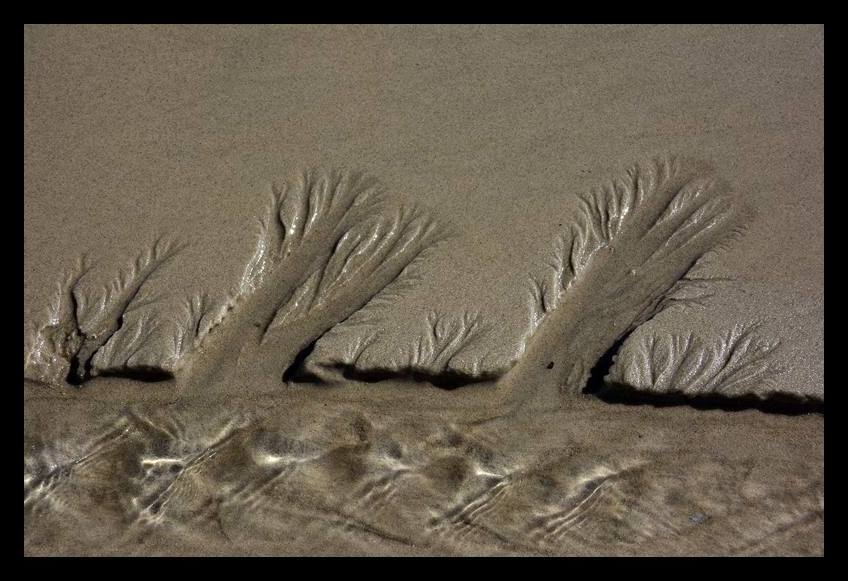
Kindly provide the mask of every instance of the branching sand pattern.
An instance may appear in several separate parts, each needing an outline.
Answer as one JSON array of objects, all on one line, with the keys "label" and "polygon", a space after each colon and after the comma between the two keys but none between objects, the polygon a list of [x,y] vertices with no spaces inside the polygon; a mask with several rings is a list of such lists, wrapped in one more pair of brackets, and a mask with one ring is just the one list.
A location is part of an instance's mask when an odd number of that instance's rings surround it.
[{"label": "branching sand pattern", "polygon": [[391,202],[375,180],[350,172],[306,172],[296,182],[274,186],[266,213],[260,220],[257,244],[240,280],[224,300],[212,301],[201,291],[185,301],[177,316],[161,316],[142,309],[158,299],[141,293],[143,284],[159,266],[172,257],[176,248],[159,242],[101,294],[93,297],[79,290],[77,283],[89,266],[85,260],[58,290],[48,323],[34,330],[25,348],[25,372],[30,379],[59,384],[67,377],[77,383],[99,374],[140,375],[155,379],[177,375],[191,385],[204,386],[245,360],[280,378],[299,353],[335,324],[353,314],[384,287],[399,278],[404,269],[445,234],[421,208]]},{"label": "branching sand pattern", "polygon": [[344,333],[352,335],[340,357],[334,356],[332,351],[328,353],[322,352],[320,343],[316,346],[316,350],[306,359],[305,368],[312,375],[327,381],[335,381],[339,379],[333,372],[342,371],[347,375],[362,379],[411,378],[428,380],[440,386],[440,376],[450,385],[457,383],[469,383],[489,378],[477,368],[472,369],[470,374],[455,368],[453,361],[479,341],[485,339],[489,329],[477,313],[465,313],[458,315],[435,312],[428,312],[424,327],[411,344],[398,346],[389,354],[379,350],[371,351],[379,335],[382,321],[378,318],[372,317],[366,308],[361,313],[346,324]]},{"label": "branching sand pattern", "polygon": [[777,341],[767,341],[756,335],[758,325],[749,323],[737,325],[711,342],[707,342],[691,333],[684,335],[647,335],[636,341],[627,342],[617,356],[606,382],[644,391],[664,393],[681,393],[689,395],[717,394],[727,396],[743,396],[753,393],[764,383],[769,381],[778,370],[771,354],[778,346]]},{"label": "branching sand pattern", "polygon": [[[746,214],[735,206],[725,185],[711,177],[709,168],[694,161],[671,158],[635,165],[622,176],[582,196],[577,221],[569,233],[558,240],[544,276],[531,278],[531,325],[525,353],[500,383],[499,390],[507,402],[524,402],[531,397],[539,406],[561,406],[563,394],[578,394],[585,386],[591,369],[611,345],[675,300],[696,300],[711,281],[694,281],[686,277],[695,262],[739,232]],[[532,385],[535,393],[529,394],[526,385]]]},{"label": "branching sand pattern", "polygon": [[[48,383],[57,383],[66,379],[79,384],[92,375],[92,361],[100,348],[107,344],[121,327],[124,315],[129,311],[143,306],[157,298],[140,294],[147,280],[179,251],[180,246],[160,239],[138,257],[130,267],[124,270],[107,286],[93,293],[83,292],[79,285],[81,279],[91,268],[87,257],[80,258],[75,269],[57,289],[47,317],[47,323],[35,329],[29,346],[25,347],[24,373],[27,377]],[[149,327],[133,330],[135,335],[152,332]],[[132,346],[138,343],[137,339],[129,342]]]},{"label": "branching sand pattern", "polygon": [[422,241],[431,240],[435,230],[435,224],[418,209],[399,208],[391,217],[380,216],[358,225],[344,233],[334,246],[333,253],[327,263],[316,269],[305,282],[296,289],[287,303],[278,310],[266,333],[302,316],[332,299],[334,292],[357,277],[363,278],[374,275],[379,267],[405,253],[411,245],[420,245]]},{"label": "branching sand pattern", "polygon": [[[669,157],[635,165],[623,175],[582,196],[575,224],[557,240],[544,270],[531,276],[530,326],[521,355],[509,371],[482,369],[479,362],[456,368],[457,357],[486,337],[488,326],[476,313],[428,313],[425,328],[413,343],[387,353],[380,346],[380,307],[391,304],[418,282],[417,260],[448,234],[418,207],[391,202],[375,180],[350,172],[306,172],[295,181],[274,186],[261,220],[255,248],[239,281],[223,300],[212,300],[201,290],[185,300],[177,313],[164,316],[147,307],[160,301],[144,284],[155,271],[174,256],[179,247],[160,240],[100,292],[82,291],[79,283],[91,266],[84,257],[57,290],[46,323],[34,329],[25,347],[25,374],[44,383],[81,382],[95,375],[112,374],[158,379],[174,376],[197,391],[218,383],[238,367],[281,379],[303,353],[306,378],[327,380],[349,379],[416,378],[451,387],[502,376],[496,389],[504,401],[560,405],[563,394],[576,394],[585,387],[588,374],[604,352],[658,312],[673,305],[701,305],[723,279],[695,278],[692,265],[739,234],[746,217],[703,163]],[[730,368],[744,364],[748,372],[737,371],[729,384],[727,368],[711,363],[720,359],[721,348],[711,350],[692,338],[675,338],[667,349],[680,351],[678,370],[645,378],[633,369],[648,370],[645,355],[629,356],[636,347],[626,343],[625,356],[643,358],[624,372],[620,363],[612,377],[621,385],[648,390],[739,394],[756,386],[771,349],[759,349],[757,363],[731,361]],[[339,334],[333,327],[344,320],[341,352],[325,351],[320,337]],[[730,333],[727,340],[751,345],[748,329]],[[730,344],[730,356],[738,357],[739,350]],[[666,359],[653,365],[673,365]],[[656,356],[657,346],[645,348]]]},{"label": "branching sand pattern", "polygon": [[[481,367],[482,356],[469,364],[468,358],[434,359],[419,347],[428,339],[425,331],[408,346],[389,345],[381,331],[390,324],[380,309],[391,306],[391,300],[379,300],[393,290],[391,285],[355,315],[326,334],[305,361],[311,378],[333,379],[328,370],[343,370],[347,379],[373,380],[416,376],[431,382],[440,374],[454,376],[450,385],[502,378],[498,386],[501,396],[512,403],[532,396],[535,387],[543,405],[554,405],[561,400],[556,394],[576,394],[584,388],[590,371],[608,349],[657,313],[668,308],[702,306],[727,279],[698,277],[696,264],[733,241],[742,230],[749,212],[735,203],[724,184],[713,178],[707,165],[691,160],[665,158],[635,165],[623,175],[581,196],[575,224],[558,238],[544,268],[530,277],[529,329],[520,341],[517,359],[497,367]],[[314,283],[303,289],[308,296]],[[300,294],[292,302],[299,305]],[[451,364],[461,360],[461,368]]]},{"label": "branching sand pattern", "polygon": [[[24,460],[25,546],[30,553],[49,552],[58,538],[82,554],[124,553],[156,547],[163,553],[307,553],[540,554],[637,554],[816,553],[823,522],[822,459],[798,453],[779,471],[767,453],[772,426],[762,419],[721,425],[710,414],[620,419],[627,413],[596,399],[576,397],[602,355],[665,307],[701,305],[722,279],[695,278],[693,264],[737,234],[746,217],[704,165],[675,158],[637,165],[620,178],[584,196],[574,228],[558,240],[545,270],[531,278],[532,323],[523,355],[492,389],[498,414],[464,417],[465,409],[371,411],[370,405],[328,406],[318,390],[290,407],[286,392],[256,393],[254,402],[226,389],[251,389],[250,372],[281,381],[296,362],[316,381],[386,378],[423,380],[444,388],[487,378],[483,369],[458,374],[454,361],[489,335],[490,323],[475,313],[428,313],[416,340],[386,356],[373,346],[383,324],[378,307],[392,303],[419,282],[421,260],[446,234],[422,209],[388,199],[376,182],[356,174],[308,172],[295,182],[275,187],[243,275],[223,300],[211,300],[201,290],[185,299],[177,312],[163,317],[148,307],[160,300],[145,284],[179,249],[160,241],[97,295],[79,285],[91,266],[83,259],[58,287],[45,324],[35,327],[25,347],[25,376],[43,383],[83,382],[98,374],[143,375],[147,379],[174,377],[182,390],[173,407],[140,404],[123,413],[104,411],[112,423],[95,428],[84,399],[77,398],[61,425],[27,425]],[[713,343],[694,336],[637,336],[624,344],[606,381],[635,390],[742,396],[769,379],[776,343],[757,338],[756,325],[739,325]],[[727,430],[735,430],[726,463],[695,448],[701,435],[687,436],[694,423],[721,446]],[[342,355],[322,353],[319,338],[339,333],[341,320],[348,340]],[[220,414],[188,397],[215,393],[226,393]],[[608,424],[610,441],[598,446],[591,425]],[[665,434],[644,447],[637,432],[645,427]],[[515,432],[530,434],[519,446],[509,440]],[[254,407],[247,413],[235,412],[246,401]],[[50,405],[49,397],[30,405]]]},{"label": "branching sand pattern", "polygon": [[236,362],[229,354],[240,353],[242,345],[252,342],[258,343],[280,305],[300,282],[313,263],[329,259],[332,241],[377,209],[384,194],[375,181],[356,174],[306,172],[298,181],[273,187],[266,213],[259,223],[259,233],[254,253],[248,262],[242,277],[227,299],[209,310],[208,322],[201,326],[202,334],[195,339],[191,364],[198,380],[207,381],[209,375],[224,366],[233,366]]}]

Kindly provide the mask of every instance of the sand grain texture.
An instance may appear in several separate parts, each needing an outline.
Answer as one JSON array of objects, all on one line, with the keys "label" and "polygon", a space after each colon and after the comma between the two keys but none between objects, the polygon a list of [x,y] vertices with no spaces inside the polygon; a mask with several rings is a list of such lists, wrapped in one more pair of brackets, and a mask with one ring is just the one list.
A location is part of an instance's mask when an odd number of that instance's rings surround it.
[{"label": "sand grain texture", "polygon": [[820,555],[823,550],[823,30],[821,26],[29,26],[24,28],[25,142],[24,411],[25,553],[29,555],[301,554],[408,555]]}]

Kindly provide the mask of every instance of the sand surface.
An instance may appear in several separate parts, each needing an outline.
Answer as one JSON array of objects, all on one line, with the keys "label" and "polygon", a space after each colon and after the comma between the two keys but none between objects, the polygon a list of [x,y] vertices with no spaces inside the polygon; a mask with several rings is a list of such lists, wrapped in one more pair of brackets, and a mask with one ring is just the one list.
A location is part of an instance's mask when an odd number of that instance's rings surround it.
[{"label": "sand surface", "polygon": [[25,88],[24,353],[26,554],[383,554],[474,555],[821,554],[823,550],[823,30],[822,26],[27,26],[24,30]]}]

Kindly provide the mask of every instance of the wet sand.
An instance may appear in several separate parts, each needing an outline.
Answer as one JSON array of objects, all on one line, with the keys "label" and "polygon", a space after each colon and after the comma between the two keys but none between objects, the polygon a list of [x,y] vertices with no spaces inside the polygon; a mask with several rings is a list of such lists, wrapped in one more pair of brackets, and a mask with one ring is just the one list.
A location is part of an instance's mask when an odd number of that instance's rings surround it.
[{"label": "wet sand", "polygon": [[821,554],[823,550],[823,27],[817,26],[365,26],[27,26],[25,31],[24,545],[26,554],[421,554],[624,555]]}]

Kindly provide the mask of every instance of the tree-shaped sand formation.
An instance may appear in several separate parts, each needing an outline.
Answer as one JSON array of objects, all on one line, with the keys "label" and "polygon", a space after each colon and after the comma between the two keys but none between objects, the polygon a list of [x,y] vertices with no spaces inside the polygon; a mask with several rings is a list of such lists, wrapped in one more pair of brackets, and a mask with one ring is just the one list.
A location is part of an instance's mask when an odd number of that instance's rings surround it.
[{"label": "tree-shaped sand formation", "polygon": [[[131,375],[141,373],[156,377],[176,376],[179,380],[201,388],[240,366],[251,371],[259,369],[280,378],[300,352],[330,328],[353,313],[403,272],[406,267],[445,234],[422,209],[390,199],[374,179],[347,172],[306,172],[296,181],[273,187],[268,209],[261,221],[256,247],[241,278],[224,300],[210,301],[203,293],[185,300],[181,315],[167,320],[148,315],[127,318],[141,303],[150,303],[142,288],[152,272],[174,254],[168,248],[157,245],[108,299],[93,301],[81,291],[78,283],[85,270],[69,278],[59,291],[47,324],[36,329],[25,351],[25,376],[41,381],[58,382],[68,371],[81,381],[103,373]],[[98,321],[94,333],[75,322],[81,317]]]}]

